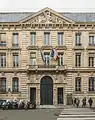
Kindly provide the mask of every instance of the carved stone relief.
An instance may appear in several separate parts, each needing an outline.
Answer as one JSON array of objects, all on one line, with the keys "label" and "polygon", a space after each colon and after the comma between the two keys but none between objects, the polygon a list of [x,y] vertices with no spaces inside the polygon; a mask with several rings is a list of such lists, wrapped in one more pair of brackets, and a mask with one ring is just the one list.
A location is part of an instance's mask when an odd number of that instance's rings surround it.
[{"label": "carved stone relief", "polygon": [[31,20],[28,22],[33,23],[63,23],[64,22],[62,18],[60,18],[52,13],[48,11],[44,11],[46,12],[42,12],[42,13]]}]

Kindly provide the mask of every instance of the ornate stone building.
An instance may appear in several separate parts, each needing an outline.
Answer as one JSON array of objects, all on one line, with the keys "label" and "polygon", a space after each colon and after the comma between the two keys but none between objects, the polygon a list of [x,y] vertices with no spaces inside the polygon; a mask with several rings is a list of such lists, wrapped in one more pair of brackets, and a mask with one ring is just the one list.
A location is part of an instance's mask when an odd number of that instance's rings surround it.
[{"label": "ornate stone building", "polygon": [[[12,13],[0,13],[0,99],[15,99],[13,98],[22,99],[28,99],[32,101],[36,101],[37,105],[45,105],[72,104],[72,97],[79,97],[81,100],[84,96],[88,98],[91,97],[95,100],[95,93],[94,95],[95,89],[95,13],[60,13],[48,8],[45,8],[40,11],[36,12]],[[51,50],[57,54],[58,58],[56,61],[51,55]]]}]

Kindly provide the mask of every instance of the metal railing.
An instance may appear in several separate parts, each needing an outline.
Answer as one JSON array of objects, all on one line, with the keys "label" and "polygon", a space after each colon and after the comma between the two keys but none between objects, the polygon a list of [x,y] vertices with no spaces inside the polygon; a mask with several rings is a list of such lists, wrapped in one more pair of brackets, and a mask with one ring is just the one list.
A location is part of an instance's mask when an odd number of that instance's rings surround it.
[{"label": "metal railing", "polygon": [[57,66],[59,65],[29,65],[27,66],[28,70],[62,70],[67,69],[67,66],[65,65]]}]

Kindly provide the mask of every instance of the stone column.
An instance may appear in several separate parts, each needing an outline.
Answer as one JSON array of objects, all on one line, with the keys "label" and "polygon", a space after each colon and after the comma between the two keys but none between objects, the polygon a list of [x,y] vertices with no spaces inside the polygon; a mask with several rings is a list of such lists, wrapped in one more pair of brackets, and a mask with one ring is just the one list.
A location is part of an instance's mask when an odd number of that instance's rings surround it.
[{"label": "stone column", "polygon": [[57,88],[54,84],[53,93],[53,105],[57,105]]},{"label": "stone column", "polygon": [[40,105],[40,84],[36,89],[36,104],[39,105]]},{"label": "stone column", "polygon": [[67,98],[66,87],[66,83],[64,83],[64,87],[63,91],[64,89],[63,94],[64,104],[65,106],[67,102]]}]

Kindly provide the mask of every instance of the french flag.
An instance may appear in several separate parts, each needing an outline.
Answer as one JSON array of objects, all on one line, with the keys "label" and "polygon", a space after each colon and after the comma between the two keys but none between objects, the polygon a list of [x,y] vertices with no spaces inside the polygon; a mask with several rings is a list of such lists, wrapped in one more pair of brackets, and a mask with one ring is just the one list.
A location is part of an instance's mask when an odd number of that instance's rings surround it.
[{"label": "french flag", "polygon": [[51,51],[51,57],[55,59],[53,60],[58,60],[59,58],[59,57],[57,53],[53,48]]}]

